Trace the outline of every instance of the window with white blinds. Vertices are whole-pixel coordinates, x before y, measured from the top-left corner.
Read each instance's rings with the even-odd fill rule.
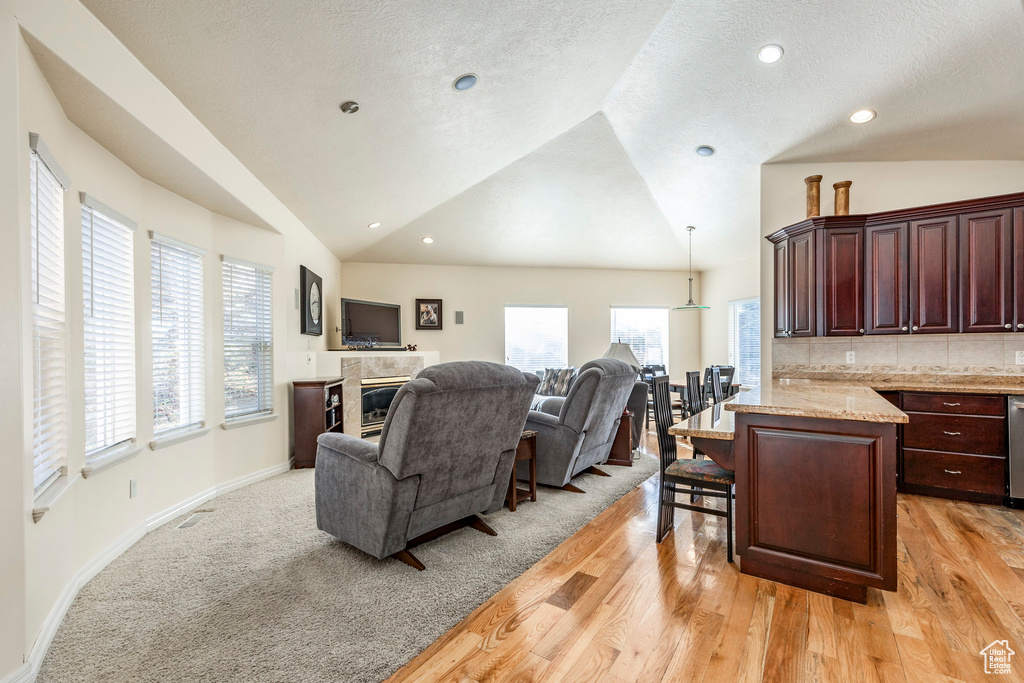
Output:
[[[63,199],[62,172],[51,170],[54,163],[47,164],[33,146],[30,162],[30,210],[31,244],[33,381],[33,486],[37,495],[67,470],[67,405]]]
[[[203,250],[176,241],[157,234],[152,234],[151,256],[154,431],[156,436],[167,436],[203,427],[205,404],[204,349]]]
[[[506,363],[526,372],[533,372],[547,368],[563,368],[568,366],[568,307],[516,306],[505,306],[505,349]]]
[[[225,392],[225,419],[230,420],[268,413],[273,410],[272,277],[272,268],[240,261],[224,257],[222,265],[223,288]]]
[[[85,436],[85,460],[102,456],[133,441],[136,435],[134,288],[133,240],[135,224],[83,192],[81,198],[84,322]]]
[[[729,364],[736,368],[736,374],[733,381],[748,387],[759,387],[761,370],[760,365],[761,348],[760,333],[760,299],[755,297],[729,302],[729,320],[728,327],[729,349]]]
[[[669,308],[629,307],[611,307],[611,342],[627,343],[641,365],[663,365],[668,373],[669,347]]]

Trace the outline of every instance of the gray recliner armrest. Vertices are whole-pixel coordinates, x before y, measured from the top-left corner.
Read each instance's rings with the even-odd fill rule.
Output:
[[[535,430],[546,427],[553,428],[562,427],[557,416],[544,412],[532,410],[528,413],[526,424],[524,429],[531,430]]]
[[[325,433],[318,436],[318,445],[367,463],[377,463],[378,457],[378,445],[346,434],[330,433]]]
[[[538,406],[537,411],[545,413],[557,417],[560,413],[562,406],[565,401],[565,397],[557,396],[559,397],[550,397],[541,402]]]

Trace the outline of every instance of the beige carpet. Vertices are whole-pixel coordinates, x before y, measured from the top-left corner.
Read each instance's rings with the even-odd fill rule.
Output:
[[[315,528],[313,470],[292,471],[213,500],[202,508],[213,512],[194,527],[177,529],[186,515],[150,533],[95,577],[78,595],[53,641],[37,680],[42,682],[99,681],[106,683],[152,681],[375,681],[384,679],[602,511],[657,470],[657,461],[643,454],[632,468],[606,467],[612,478],[582,475],[573,481],[589,493],[583,495],[542,488],[538,502],[523,502],[515,514],[504,510],[486,517],[499,536],[495,538],[467,528],[416,548],[415,553],[428,567],[420,573],[392,559],[379,561],[337,541]]]

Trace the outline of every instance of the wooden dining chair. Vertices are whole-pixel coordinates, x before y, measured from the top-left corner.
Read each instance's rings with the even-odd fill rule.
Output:
[[[704,410],[707,406],[703,393],[700,381],[700,371],[690,371],[686,373],[686,410],[688,415],[694,415]]]
[[[721,403],[723,399],[723,392],[720,371],[717,366],[712,366],[705,369],[703,389],[703,395],[705,407],[712,402],[716,404]]]
[[[674,527],[674,509],[678,508],[726,518],[727,544],[727,560],[731,563],[733,559],[732,532],[732,493],[735,482],[733,473],[720,467],[713,460],[678,459],[675,437],[668,431],[673,422],[671,407],[668,376],[654,377],[654,392],[655,416],[659,449],[659,498],[656,533],[657,543],[661,542]],[[694,496],[724,498],[726,502],[724,511],[702,505],[694,505]],[[690,504],[676,501],[676,494],[690,494]]]
[[[727,398],[734,395],[733,383],[735,376],[735,367],[726,365],[724,366],[712,366],[718,368],[720,374],[723,397]]]

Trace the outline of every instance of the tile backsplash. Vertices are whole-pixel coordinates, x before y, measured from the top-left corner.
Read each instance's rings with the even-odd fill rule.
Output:
[[[1024,351],[1024,333],[1000,334],[906,335],[881,335],[858,337],[800,338],[772,339],[772,367],[774,376],[788,377],[840,373],[866,373],[972,375],[1014,375],[1024,377],[1024,365],[1015,364],[1016,351]],[[847,363],[848,351],[854,351],[854,363]]]

